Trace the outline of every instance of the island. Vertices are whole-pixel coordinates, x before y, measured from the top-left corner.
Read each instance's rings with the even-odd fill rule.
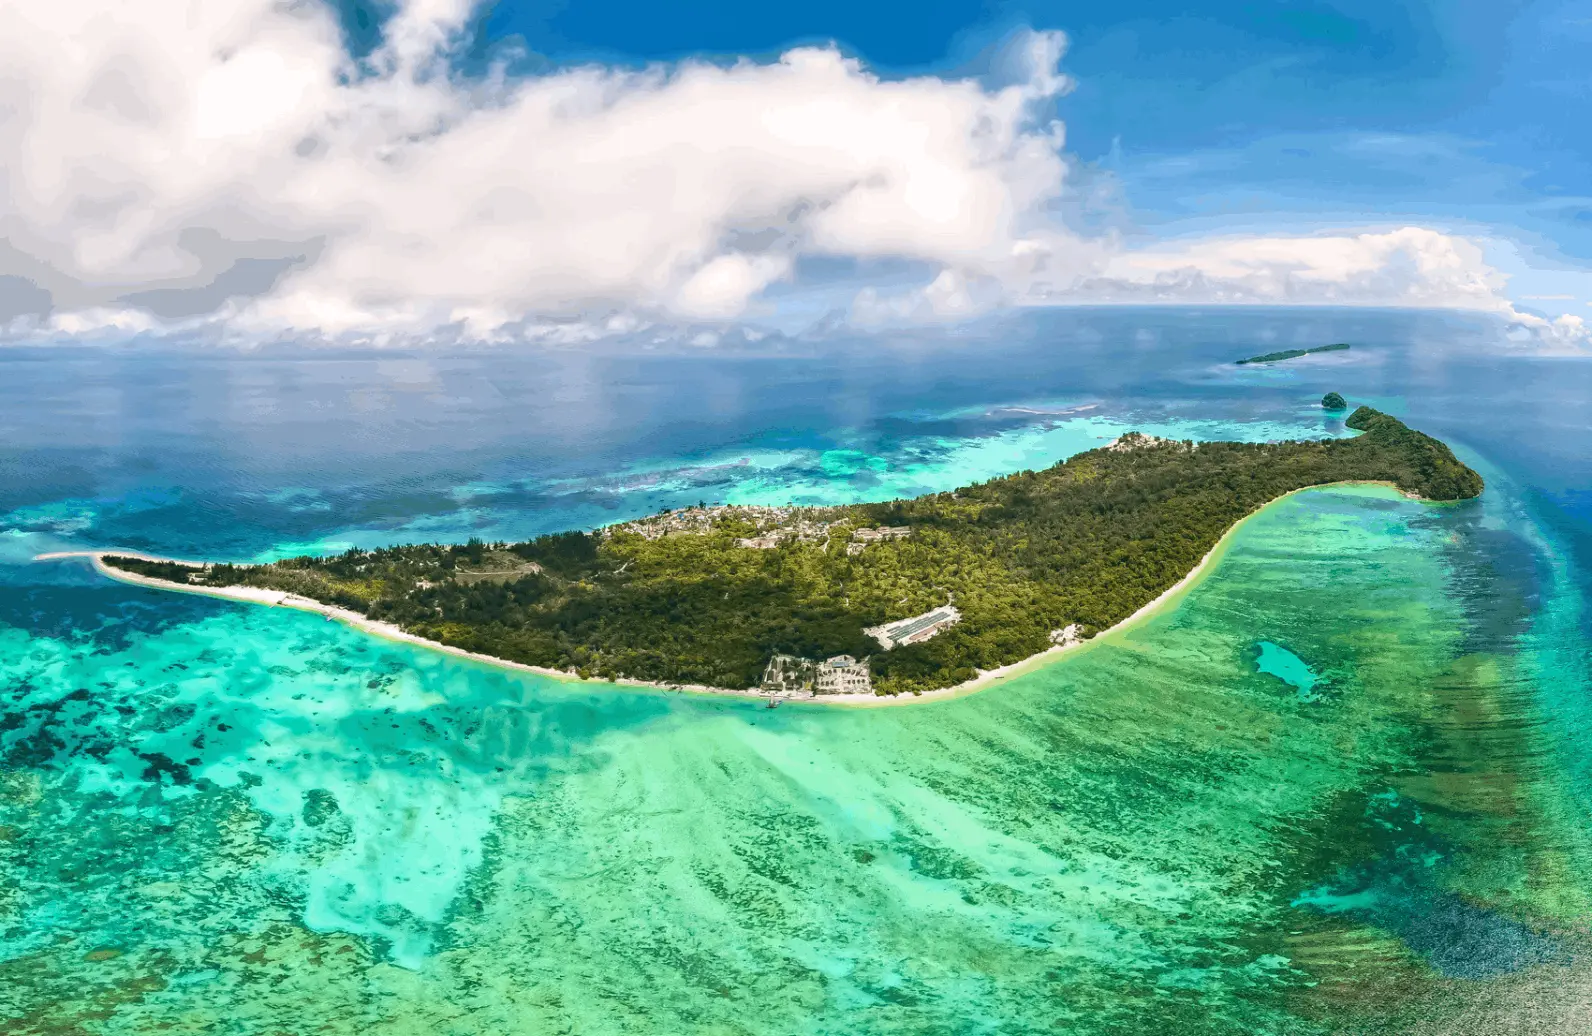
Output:
[[[598,529],[551,534],[523,542],[403,545],[252,565],[174,561],[113,551],[92,552],[102,571],[148,585],[310,608],[449,650],[560,674],[657,685],[805,697],[919,694],[958,686],[1047,651],[1067,650],[1136,614],[1191,577],[1235,523],[1271,501],[1303,488],[1346,482],[1380,482],[1427,501],[1456,501],[1478,496],[1484,484],[1445,444],[1367,406],[1347,419],[1355,438],[1260,443],[1171,441],[1133,432],[1041,471],[1023,471],[952,491],[887,502],[825,507],[697,506]]]
[[[1346,351],[1350,349],[1351,345],[1347,343],[1335,343],[1327,345],[1305,349],[1296,349],[1279,351],[1246,358],[1235,361],[1236,365],[1271,363],[1319,353]]]
[[[1334,391],[1325,394],[1321,401],[1321,406],[1325,409],[1333,411],[1341,411],[1347,409],[1347,402],[1342,395]]]

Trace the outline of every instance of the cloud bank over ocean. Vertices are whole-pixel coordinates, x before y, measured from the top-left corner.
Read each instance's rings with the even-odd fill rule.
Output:
[[[1323,304],[1459,308],[1493,313],[1546,339],[1570,344],[1586,337],[1577,317],[1551,322],[1516,310],[1478,242],[1437,229],[1401,225],[1140,242],[1071,226],[1064,216],[1075,163],[1066,156],[1057,100],[1068,90],[1061,33],[1022,32],[1007,42],[997,75],[882,77],[832,47],[799,47],[766,61],[682,62],[639,69],[586,64],[536,75],[519,74],[510,60],[464,74],[478,6],[465,0],[400,2],[370,54],[352,57],[330,8],[246,0],[222,8],[149,0],[132,13],[104,0],[0,8],[0,178],[0,324],[11,339],[179,330],[244,341],[281,337],[382,343],[420,338],[583,340],[650,326],[754,326],[804,287],[805,263],[841,264],[846,297],[837,314],[858,329],[960,320],[1004,307],[1084,303]]]

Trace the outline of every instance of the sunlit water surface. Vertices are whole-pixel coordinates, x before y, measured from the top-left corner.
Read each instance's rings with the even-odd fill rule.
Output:
[[[1037,316],[956,339],[761,354],[200,358],[81,354],[0,356],[0,463],[0,1019],[6,1032],[751,1033],[1585,1033],[1592,994],[1586,567],[1592,378],[1583,361],[1515,358],[1487,327],[1410,314],[1099,313]],[[1432,507],[1371,486],[1314,490],[1286,499],[1240,527],[1217,565],[1176,607],[1059,662],[965,699],[864,711],[646,692],[513,674],[362,635],[312,615],[127,588],[33,553],[96,544],[240,560],[403,540],[526,536],[690,503],[879,500],[1045,465],[1133,428],[1184,439],[1345,434],[1315,403],[1328,388],[1383,407],[1452,442],[1490,481],[1481,501]],[[1276,347],[1342,340],[1355,350],[1265,371],[1223,362]]]

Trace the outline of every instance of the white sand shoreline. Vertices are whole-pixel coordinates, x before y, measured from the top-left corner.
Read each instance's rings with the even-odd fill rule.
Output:
[[[252,587],[214,587],[179,584],[119,570],[105,564],[102,558],[112,555],[201,567],[204,562],[155,556],[131,550],[95,549],[36,554],[34,561],[88,558],[98,573],[121,582],[157,589],[314,612],[380,638],[407,643],[500,668],[531,673],[569,683],[768,700],[770,693],[754,689],[730,689],[691,684],[674,684],[628,679],[584,679],[573,672],[515,662],[447,645],[412,634],[393,624],[371,619],[354,611],[285,592]],[[1357,480],[1302,487],[1268,501],[1231,525],[1199,562],[1179,581],[1126,618],[1088,640],[1049,649],[994,670],[982,671],[974,678],[951,687],[918,693],[889,696],[851,694],[779,699],[781,704],[814,705],[869,708],[913,705],[965,696],[1050,664],[1066,656],[1115,637],[1150,618],[1181,598],[1228,548],[1235,533],[1252,518],[1273,505],[1308,490],[1348,485],[1382,485],[1398,490],[1389,483]]]

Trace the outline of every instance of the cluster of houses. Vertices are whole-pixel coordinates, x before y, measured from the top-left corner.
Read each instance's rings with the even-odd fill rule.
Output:
[[[882,526],[875,528],[860,528],[853,531],[851,541],[847,546],[847,555],[855,555],[860,553],[869,545],[874,543],[907,538],[912,533],[909,526]]]
[[[791,655],[776,654],[769,662],[761,682],[761,689],[774,695],[801,696],[832,694],[872,694],[871,677],[867,659],[857,659],[849,655],[837,655],[820,662]],[[927,640],[960,621],[960,612],[950,604],[920,615],[863,630],[878,641],[885,650]],[[1067,632],[1075,634],[1075,627],[1069,627]]]
[[[762,690],[778,695],[801,696],[832,694],[872,694],[871,678],[866,659],[858,660],[849,655],[837,655],[820,662],[789,655],[775,655],[768,664],[761,685]]]
[[[672,535],[704,535],[712,532],[720,518],[731,518],[752,522],[760,528],[783,526],[803,509],[792,506],[778,507],[751,505],[714,505],[690,507],[668,511],[609,527],[603,531],[609,536],[617,532],[633,533],[650,540]],[[796,525],[810,525],[826,529],[828,523],[815,523],[798,521]]]
[[[633,533],[651,540],[673,535],[703,535],[712,531],[717,520],[732,511],[746,510],[725,505],[690,507],[678,510],[669,510],[629,522],[605,528],[604,533],[610,535],[619,532]]]
[[[1190,441],[1181,441],[1159,437],[1135,431],[1130,431],[1107,443],[1104,449],[1110,452],[1123,452],[1169,445],[1176,446],[1185,451],[1192,451],[1198,445]]]
[[[670,535],[700,535],[710,533],[722,517],[753,522],[760,530],[757,535],[737,539],[738,546],[750,549],[773,549],[788,541],[811,542],[845,535],[848,555],[856,555],[872,544],[907,539],[912,533],[910,526],[850,527],[849,523],[812,520],[810,508],[717,505],[671,511],[609,528],[608,532],[631,532],[651,540]],[[781,654],[773,656],[765,669],[760,688],[775,695],[867,694],[873,692],[868,661],[841,654],[821,661]],[[863,630],[887,650],[928,640],[961,620],[961,613],[950,603],[924,613]]]
[[[749,549],[773,549],[788,541],[803,542],[826,541],[838,535],[846,538],[848,555],[860,554],[870,544],[906,538],[911,535],[911,527],[904,526],[851,529],[848,523],[814,520],[812,508],[724,505],[713,505],[671,510],[604,529],[605,536],[620,532],[637,534],[649,540],[675,535],[704,535],[712,532],[721,519],[729,518],[752,523],[760,530],[756,535],[737,538],[737,546]]]
[[[772,529],[753,537],[742,537],[737,540],[738,547],[760,549],[771,549],[790,539],[799,542],[813,542],[830,537],[832,523],[800,519],[792,524]]]
[[[737,542],[740,547],[759,549],[772,549],[791,538],[801,542],[813,542],[822,537],[827,539],[836,533],[836,523],[827,523],[799,521],[792,526],[775,529],[757,536],[740,538]],[[860,554],[869,544],[907,538],[911,533],[910,527],[905,526],[893,527],[883,526],[875,528],[866,527],[851,530],[847,550],[848,555]]]

